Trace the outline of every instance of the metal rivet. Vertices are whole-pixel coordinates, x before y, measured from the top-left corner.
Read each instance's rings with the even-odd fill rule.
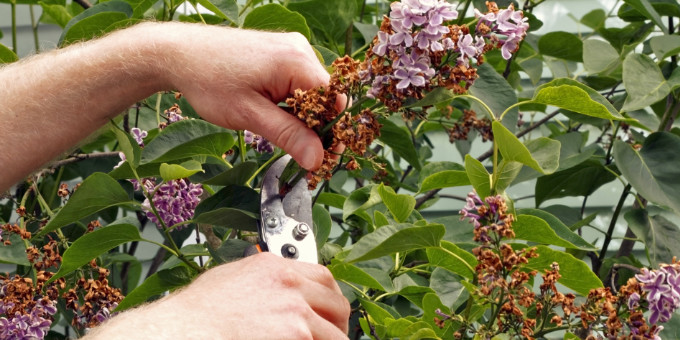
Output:
[[[290,244],[286,244],[282,247],[281,252],[282,256],[285,258],[297,259],[299,256],[297,249],[294,245]]]
[[[303,223],[299,223],[294,229],[293,231],[293,235],[295,239],[299,241],[303,239],[309,234],[310,230],[309,226],[307,224]]]
[[[266,221],[267,226],[271,228],[274,228],[278,226],[278,219],[275,217],[269,217]]]

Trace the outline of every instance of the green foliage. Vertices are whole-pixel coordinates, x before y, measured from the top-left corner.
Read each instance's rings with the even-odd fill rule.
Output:
[[[508,281],[513,273],[537,273],[523,285],[537,293],[541,281],[533,281],[559,266],[559,285],[585,298],[604,283],[624,284],[632,274],[615,273],[618,265],[655,267],[679,255],[677,217],[680,214],[680,134],[675,122],[680,111],[680,39],[669,25],[680,16],[680,5],[670,0],[625,0],[618,11],[596,8],[578,19],[580,33],[560,31],[540,34],[541,18],[531,11],[543,1],[515,2],[532,27],[509,61],[495,50],[465,70],[474,69],[471,78],[460,77],[465,71],[452,71],[443,66],[460,67],[455,53],[438,60],[437,72],[463,72],[447,86],[430,86],[418,93],[413,87],[395,97],[405,96],[401,108],[365,96],[370,84],[359,85],[351,95],[351,114],[372,110],[382,128],[364,155],[346,148],[332,180],[314,193],[312,220],[320,261],[329,268],[356,312],[351,338],[453,339],[454,332],[461,331],[464,339],[514,339],[516,329],[500,328],[500,304],[484,294],[482,278],[495,280],[482,271],[489,263],[481,252],[515,251],[515,256],[536,246],[535,254],[526,264],[506,266],[499,270]],[[25,251],[31,246],[41,247],[50,239],[58,240],[63,260],[52,279],[72,283],[85,276],[91,259],[112,271],[110,283],[130,291],[115,311],[125,310],[190,283],[197,274],[221,263],[237,261],[251,248],[260,223],[260,189],[264,171],[282,153],[258,154],[241,134],[202,121],[186,99],[175,99],[172,93],[153,94],[125,119],[116,119],[73,154],[82,158],[43,172],[36,182],[17,185],[6,201],[0,200],[0,218],[35,236],[24,239],[4,231],[1,238],[11,244],[0,246],[0,263],[17,265],[12,274],[32,275]],[[362,61],[369,50],[385,14],[388,14],[388,1],[372,3],[357,0],[295,0],[283,1],[196,0],[188,4],[211,13],[178,15],[179,3],[147,0],[106,0],[86,9],[62,1],[15,1],[20,5],[41,5],[43,22],[62,27],[59,47],[98,37],[144,20],[176,20],[251,29],[300,33],[309,41],[329,71],[336,57],[347,55]],[[157,229],[147,217],[158,213],[148,208],[159,187],[182,180],[203,186],[193,217],[156,235],[166,243],[147,241],[146,235]],[[579,339],[548,320],[557,306],[549,306],[545,315],[521,305],[522,318],[537,318],[543,335]],[[141,283],[143,257],[135,252],[138,241],[168,254]],[[163,112],[176,102],[189,119],[159,125]],[[0,44],[0,64],[18,60],[17,54]],[[148,135],[140,147],[129,129],[133,126],[148,129]],[[181,246],[195,232],[205,235],[206,243]],[[489,216],[490,205],[502,200],[503,217]],[[282,182],[303,173],[294,162]],[[661,335],[673,339],[677,316]],[[453,23],[468,25],[472,32],[478,22],[463,17]],[[510,224],[515,238],[493,233]],[[96,220],[105,226],[87,233],[85,225]],[[469,3],[484,11],[484,1],[460,2],[459,10]],[[115,168],[118,159],[108,151],[122,152],[127,160]],[[583,325],[572,316],[569,331]],[[349,159],[362,167],[353,171]],[[512,1],[496,1],[502,8]],[[396,83],[382,84],[393,91]],[[618,239],[621,249],[610,248]],[[68,183],[65,194],[58,185]],[[132,188],[143,183],[144,191]],[[546,206],[559,198],[559,205]]]

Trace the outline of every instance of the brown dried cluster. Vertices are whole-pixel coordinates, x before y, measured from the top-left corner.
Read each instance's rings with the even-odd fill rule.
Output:
[[[26,249],[27,257],[30,263],[32,263],[33,267],[38,270],[43,270],[47,269],[51,267],[58,268],[62,260],[60,253],[59,255],[58,245],[55,240],[51,240],[43,246],[41,250],[34,246],[29,247]]]
[[[17,314],[26,315],[31,313],[38,304],[42,306],[52,306],[58,297],[59,293],[59,289],[63,289],[66,282],[62,279],[57,280],[45,287],[45,282],[53,276],[53,273],[45,271],[40,271],[36,273],[36,280],[35,285],[32,278],[15,275],[13,277],[0,275],[1,292],[0,297],[0,305],[5,310],[5,314],[9,316],[13,316]],[[45,313],[40,313],[42,317],[50,317]]]
[[[74,311],[74,315],[71,324],[76,327],[84,327],[89,328],[94,327],[105,321],[112,315],[112,311],[124,297],[119,289],[110,286],[107,278],[109,274],[109,269],[98,267],[93,259],[91,266],[98,275],[97,279],[86,279],[82,276],[76,283],[76,287],[70,289],[62,295],[66,302],[66,308]]]
[[[367,109],[354,116],[347,112],[341,114],[337,107],[338,96],[347,95],[360,85],[359,74],[359,62],[346,56],[333,61],[333,72],[328,86],[315,88],[307,91],[297,89],[292,97],[287,99],[286,104],[291,108],[291,113],[320,135],[324,145],[324,157],[321,167],[312,173],[312,177],[309,181],[309,188],[314,189],[321,180],[329,180],[338,161],[336,153],[344,144],[353,154],[350,161],[347,165],[348,169],[355,169],[359,166],[353,156],[363,156],[367,148],[379,133],[380,126],[372,111]]]
[[[475,110],[463,109],[463,115],[454,125],[454,126],[448,129],[450,143],[453,143],[458,140],[467,140],[469,132],[474,129],[481,135],[484,142],[493,140],[493,135],[491,126],[491,122],[488,118],[478,119]]]
[[[16,234],[20,236],[24,240],[28,240],[32,237],[32,233],[22,228],[17,224],[11,224],[7,223],[9,224],[0,225],[0,235],[4,232],[12,234]],[[3,239],[1,236],[0,240],[3,240],[3,245],[11,245],[11,241],[7,238]]]

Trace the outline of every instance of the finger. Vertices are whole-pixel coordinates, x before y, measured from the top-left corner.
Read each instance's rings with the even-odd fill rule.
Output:
[[[304,289],[300,290],[305,300],[314,311],[320,316],[334,325],[343,332],[347,334],[350,309],[348,301],[343,295],[324,285],[315,281],[308,284],[303,285]]]
[[[325,320],[321,317],[317,315],[310,320],[308,326],[312,334],[313,339],[318,340],[344,340],[349,339],[347,335],[348,331],[347,329],[340,329],[331,323]]]
[[[320,166],[323,156],[323,151],[321,142],[318,136],[302,122],[295,117],[287,113],[265,98],[253,93],[248,110],[248,118],[251,122],[247,125],[252,131],[263,136],[267,139],[287,152],[304,168],[310,170],[315,170]]]

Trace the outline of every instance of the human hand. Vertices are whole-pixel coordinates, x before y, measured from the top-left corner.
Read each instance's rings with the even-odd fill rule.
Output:
[[[278,257],[270,253],[260,253],[238,261],[216,267],[201,275],[187,287],[159,301],[122,314],[95,329],[92,335],[97,338],[108,339],[128,339],[127,335],[137,338],[196,339],[323,339],[347,339],[350,307],[329,271],[323,266],[295,261]]]
[[[211,122],[232,129],[247,129],[263,136],[289,153],[304,168],[315,169],[320,166],[323,156],[322,145],[317,135],[296,118],[288,114],[276,105],[299,88],[304,90],[328,84],[329,75],[320,63],[306,39],[298,33],[277,33],[232,29],[211,26],[170,23],[155,26],[163,32],[156,35],[170,40],[158,46],[168,45],[172,48],[163,48],[162,58],[171,69],[161,71],[169,87],[179,90],[202,117]],[[346,98],[338,98],[338,110],[343,110]]]

